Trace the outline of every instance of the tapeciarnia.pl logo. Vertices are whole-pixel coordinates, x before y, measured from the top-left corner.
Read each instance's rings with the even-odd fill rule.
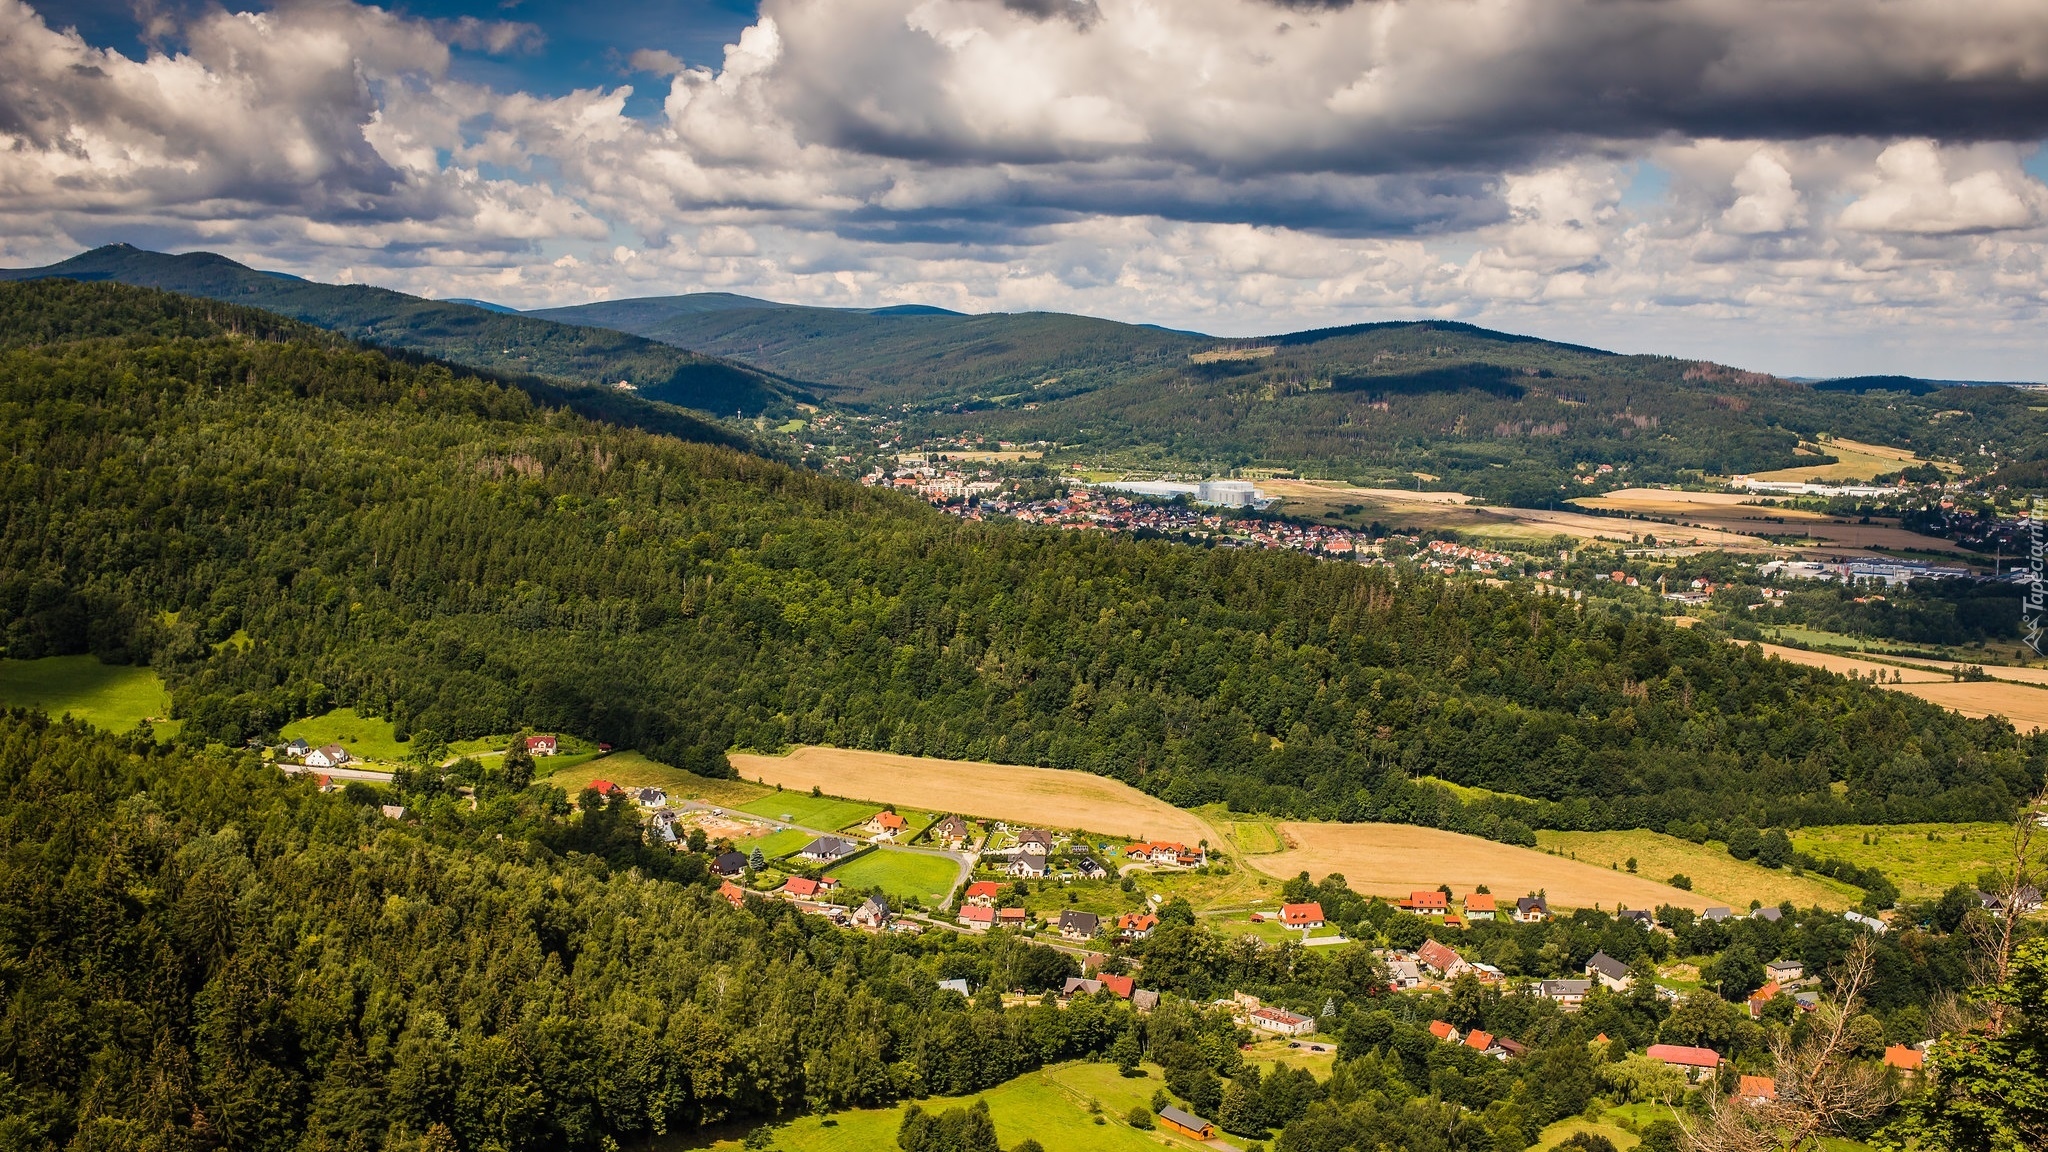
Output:
[[[2044,636],[2044,628],[2048,628],[2048,538],[2044,538],[2044,516],[2048,516],[2048,501],[2038,497],[2032,501],[2029,520],[2031,576],[2023,603],[2024,643],[2038,655],[2048,654],[2048,636]]]

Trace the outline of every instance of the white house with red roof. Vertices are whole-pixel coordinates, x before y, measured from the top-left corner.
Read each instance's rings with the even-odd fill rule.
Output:
[[[980,881],[971,884],[965,889],[964,904],[993,908],[1000,894],[1001,885],[992,881]]]
[[[1399,906],[1406,911],[1419,915],[1441,918],[1449,913],[1449,897],[1444,892],[1433,890],[1418,890],[1411,892],[1410,896],[1400,902]]]
[[[536,735],[525,738],[525,749],[530,756],[555,756],[559,749],[558,737],[552,735]]]
[[[1323,927],[1325,923],[1324,912],[1319,902],[1283,904],[1281,910],[1281,922],[1286,928],[1309,930]]]
[[[1258,1029],[1283,1035],[1299,1036],[1314,1032],[1316,1027],[1315,1018],[1272,1006],[1263,1006],[1249,1011],[1247,1017],[1252,1026]]]
[[[1711,1049],[1662,1043],[1650,1045],[1644,1054],[1649,1058],[1684,1071],[1691,1080],[1697,1080],[1716,1071],[1721,1061],[1720,1055]]]
[[[967,904],[960,908],[956,918],[957,923],[974,931],[988,931],[996,925],[997,913],[993,907],[981,904]]]

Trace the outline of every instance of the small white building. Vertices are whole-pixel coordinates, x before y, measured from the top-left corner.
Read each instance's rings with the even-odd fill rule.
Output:
[[[1296,1036],[1314,1033],[1317,1023],[1314,1017],[1302,1015],[1275,1007],[1265,1006],[1251,1010],[1248,1014],[1248,1020],[1254,1028],[1283,1035]]]
[[[339,767],[349,762],[351,758],[347,750],[336,744],[329,744],[307,752],[302,759],[307,766],[319,768],[330,768]]]

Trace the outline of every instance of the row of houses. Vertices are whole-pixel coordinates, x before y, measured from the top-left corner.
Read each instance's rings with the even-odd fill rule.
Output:
[[[1141,940],[1149,937],[1159,924],[1157,916],[1148,912],[1125,913],[1116,917],[1112,927],[1106,918],[1093,913],[1066,909],[1060,914],[1054,925],[1062,938],[1072,941],[1088,941],[1108,932],[1127,940]],[[1002,886],[992,881],[980,881],[969,885],[964,894],[955,921],[972,931],[985,931],[998,927],[1026,927],[1030,923],[1027,910],[1014,907],[998,907]]]
[[[1464,897],[1462,901],[1464,921],[1493,921],[1504,917],[1518,923],[1542,923],[1551,917],[1545,896],[1537,895],[1518,898],[1511,912],[1490,893],[1476,892]],[[1438,920],[1456,920],[1451,908],[1451,895],[1441,890],[1415,890],[1397,904],[1400,908],[1416,915]]]

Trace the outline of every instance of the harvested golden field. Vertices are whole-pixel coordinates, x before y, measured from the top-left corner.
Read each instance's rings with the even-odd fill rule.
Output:
[[[1549,534],[1565,534],[1584,539],[1629,542],[1646,533],[1656,536],[1660,544],[1738,549],[1770,548],[1769,543],[1748,535],[1715,527],[1695,527],[1657,522],[1633,521],[1562,510],[1504,508],[1485,508],[1483,514],[1529,528],[1538,528]]]
[[[1190,845],[1206,840],[1220,848],[1225,840],[1196,814],[1166,804],[1121,782],[1083,772],[907,756],[885,753],[810,746],[779,756],[732,753],[729,759],[744,778],[804,791],[817,787],[829,794],[1055,829],[1078,829],[1124,837],[1176,841]]]
[[[1883,677],[1883,687],[1905,692],[1973,717],[2003,715],[2022,732],[2048,727],[2048,689],[2005,680],[1955,681],[1949,674],[1836,654],[1786,648],[1767,644],[1761,646],[1765,652],[1791,662],[1845,674],[1867,676],[1875,672]],[[2036,672],[2030,669],[1987,669],[1987,674]],[[1900,676],[1900,683],[1890,682],[1895,673]]]
[[[1788,898],[1801,907],[1818,906],[1832,911],[1856,907],[1864,894],[1852,886],[1820,876],[1801,876],[1732,858],[1720,842],[1698,844],[1649,830],[1597,832],[1538,831],[1539,846],[1574,855],[1581,862],[1604,868],[1636,858],[1641,876],[1664,880],[1677,873],[1690,877],[1694,897],[1746,913],[1752,900],[1774,906]]]
[[[1735,547],[1754,549],[1779,547],[1752,537],[1806,535],[1812,543],[1783,546],[1804,551],[1883,548],[1945,552],[1956,550],[1952,542],[1907,531],[1890,522],[1858,524],[1813,511],[1760,503],[1770,498],[1751,494],[1632,488],[1571,500],[1572,504],[1585,508],[1624,512],[1666,520],[1682,530],[1678,536],[1711,530],[1744,537]]]
[[[1837,463],[1804,465],[1751,475],[1753,479],[1764,481],[1806,482],[1811,481],[1829,482],[1866,481],[1882,473],[1895,473],[1906,467],[1924,462],[1909,450],[1843,439],[1829,439],[1818,443],[1802,443],[1797,450],[1802,454],[1834,456]],[[1954,465],[1938,464],[1943,472],[1958,473],[1962,470]]]
[[[1460,899],[1483,883],[1498,897],[1510,900],[1542,889],[1555,907],[1653,908],[1664,903],[1700,909],[1714,902],[1645,877],[1466,835],[1406,825],[1287,822],[1279,826],[1289,846],[1280,853],[1249,858],[1247,862],[1275,877],[1288,877],[1306,869],[1315,880],[1333,872],[1343,874],[1349,887],[1362,894],[1396,897],[1448,883]]]

